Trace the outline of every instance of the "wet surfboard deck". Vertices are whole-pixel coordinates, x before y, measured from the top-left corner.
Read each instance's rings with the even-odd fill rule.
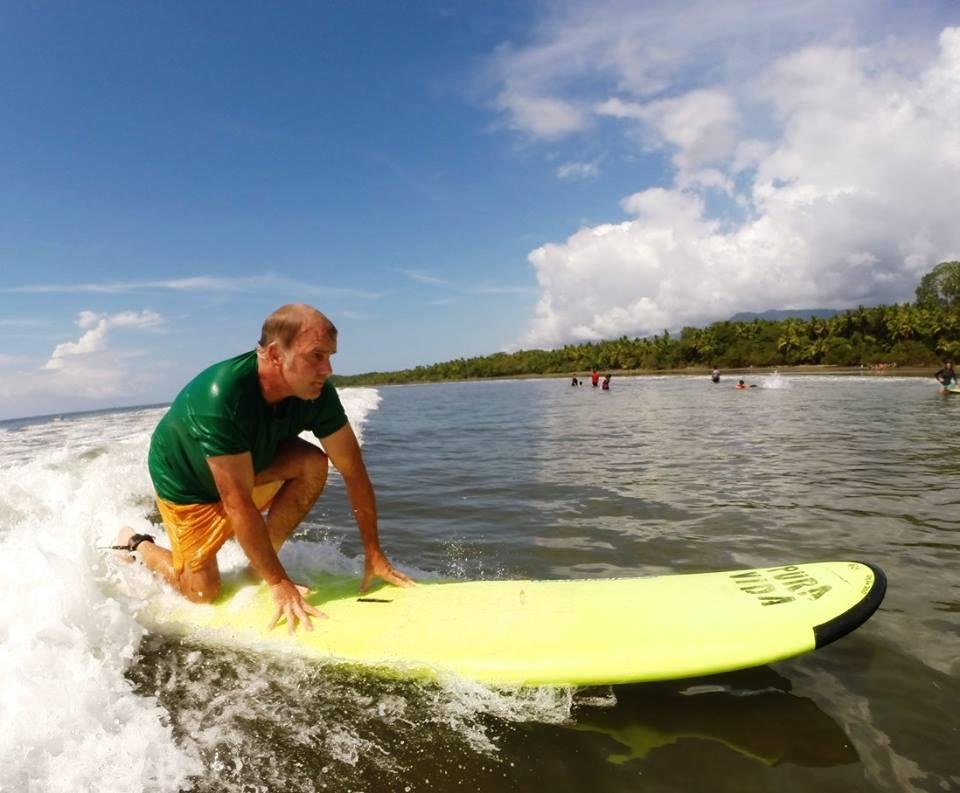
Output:
[[[514,686],[614,684],[676,679],[747,668],[784,660],[823,646],[854,630],[872,615],[883,599],[887,582],[881,569],[869,563],[845,561],[798,564],[750,570],[613,579],[459,581],[419,583],[415,588],[382,587],[360,596],[357,580],[318,574],[308,601],[325,612],[329,619],[315,619],[312,633],[301,629],[291,636],[284,626],[266,631],[274,607],[266,586],[225,582],[221,597],[213,605],[182,603],[155,609],[148,617],[154,628],[186,634],[203,642],[381,667],[408,674],[450,674],[490,684]]]

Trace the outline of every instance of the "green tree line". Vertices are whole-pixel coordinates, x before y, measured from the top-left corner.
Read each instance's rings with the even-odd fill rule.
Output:
[[[751,366],[803,365],[870,366],[881,364],[903,366],[930,366],[943,359],[960,358],[960,262],[942,262],[921,280],[914,303],[857,307],[828,318],[735,321],[720,321],[703,328],[685,327],[677,334],[664,333],[642,338],[621,337],[617,339],[568,345],[550,350],[535,349],[452,360],[411,369],[334,377],[337,385],[363,385],[572,373],[590,370],[666,370],[699,367],[741,368]]]

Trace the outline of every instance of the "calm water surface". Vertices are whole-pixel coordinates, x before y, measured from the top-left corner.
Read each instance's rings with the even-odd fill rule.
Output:
[[[124,673],[137,696],[155,703],[175,742],[193,764],[175,784],[145,777],[141,789],[334,791],[540,790],[563,791],[960,791],[960,460],[952,447],[960,417],[960,397],[942,397],[928,380],[882,377],[756,377],[757,388],[737,392],[730,377],[715,386],[704,377],[614,378],[610,393],[557,380],[469,383],[383,388],[363,427],[365,457],[378,492],[383,546],[394,560],[421,578],[577,578],[703,571],[846,558],[872,561],[885,569],[890,584],[884,605],[865,626],[836,644],[797,659],[741,673],[667,683],[582,690],[495,691],[461,681],[413,682],[335,665],[323,666],[216,649],[168,636],[146,635]],[[340,481],[336,477],[290,548],[316,565],[356,564],[361,550]]]

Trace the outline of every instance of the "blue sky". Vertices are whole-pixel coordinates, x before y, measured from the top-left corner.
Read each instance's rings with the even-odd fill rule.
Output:
[[[397,368],[507,349],[651,332],[724,318],[737,311],[908,300],[922,272],[960,249],[955,209],[960,198],[960,3],[710,2],[601,2],[581,3],[8,3],[0,14],[0,376],[0,418],[167,400],[201,367],[253,346],[264,315],[284,302],[304,299],[330,314],[342,332],[335,367],[344,373]]]

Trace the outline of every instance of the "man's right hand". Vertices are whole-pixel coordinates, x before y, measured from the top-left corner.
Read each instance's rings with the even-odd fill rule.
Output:
[[[294,633],[298,624],[302,623],[307,631],[312,631],[313,627],[310,616],[326,619],[326,615],[309,604],[304,598],[309,591],[308,587],[295,584],[288,579],[283,579],[276,584],[270,586],[270,591],[277,606],[276,611],[267,627],[268,631],[277,626],[282,619],[286,619],[289,634]]]

